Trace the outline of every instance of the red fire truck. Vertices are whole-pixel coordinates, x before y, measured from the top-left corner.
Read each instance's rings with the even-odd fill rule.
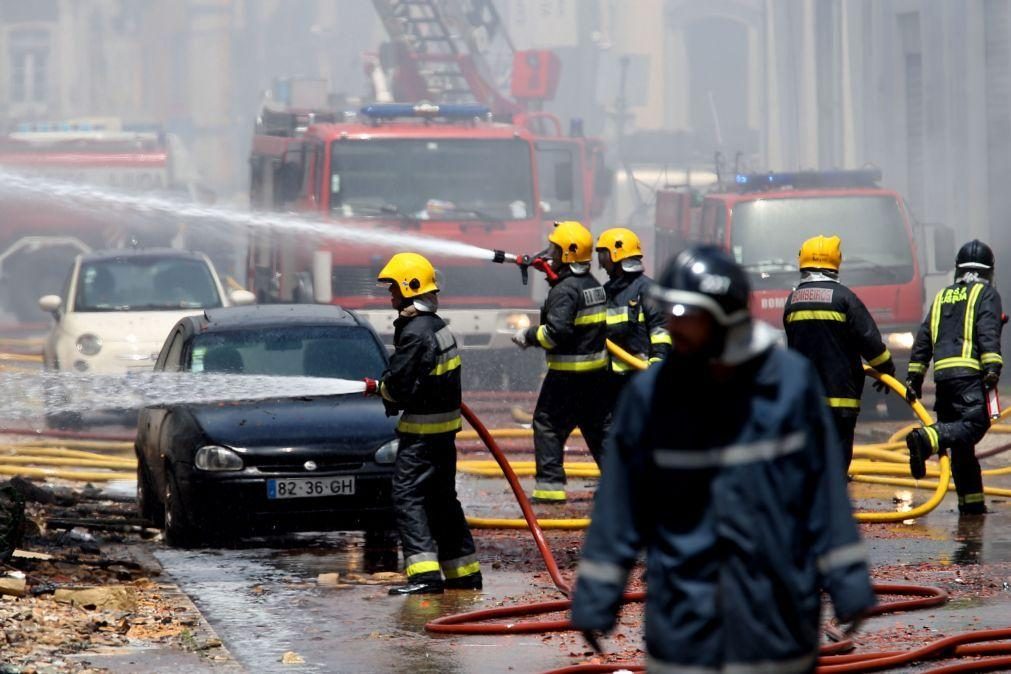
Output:
[[[932,251],[932,270],[949,271],[954,259],[953,230],[933,225],[931,238],[926,236],[927,228],[914,222],[902,197],[897,192],[880,187],[881,171],[871,170],[752,174],[735,176],[735,182],[705,195],[700,207],[693,204],[693,194],[685,190],[665,190],[657,194],[657,241],[664,241],[672,253],[686,242],[706,242],[725,248],[748,271],[752,285],[752,309],[760,319],[780,327],[786,298],[798,280],[797,257],[801,242],[817,234],[841,236],[844,256],[841,279],[860,296],[877,322],[893,355],[900,361],[907,357],[923,313],[928,256],[920,257],[918,250]]]
[[[264,113],[252,147],[252,207],[310,212],[363,229],[412,233],[514,252],[528,252],[541,248],[552,220],[589,217],[593,183],[582,182],[583,151],[593,156],[600,149],[568,139],[537,136],[524,126],[492,122],[487,109],[475,104],[416,105],[376,104],[365,107],[356,119],[347,121],[310,113]],[[365,236],[359,246],[340,239],[302,238],[260,229],[251,235],[248,280],[259,301],[331,302],[360,311],[388,341],[393,337],[393,317],[385,289],[375,286],[377,273],[393,251],[369,246]],[[528,367],[514,367],[517,360],[509,335],[536,320],[535,302],[516,269],[482,261],[435,255],[432,260],[442,275],[441,315],[449,320],[463,348],[476,351],[469,360],[486,384],[524,386],[539,370],[532,356]]]
[[[0,169],[45,178],[78,182],[128,191],[160,191],[187,187],[163,133],[124,131],[117,120],[96,122],[25,123],[0,140]],[[58,292],[75,254],[94,248],[120,245],[129,234],[134,234],[123,221],[100,217],[58,203],[4,196],[0,209],[0,324],[41,322],[44,317],[37,307],[37,297]],[[149,240],[154,232],[144,232]],[[171,238],[171,232],[160,237]]]

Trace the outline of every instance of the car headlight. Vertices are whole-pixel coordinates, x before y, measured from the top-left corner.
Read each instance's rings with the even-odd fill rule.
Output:
[[[399,445],[399,439],[394,439],[384,444],[375,452],[374,459],[377,464],[394,464],[396,458]]]
[[[232,450],[224,447],[211,445],[199,448],[196,453],[194,461],[196,468],[207,471],[230,471],[241,470],[243,467],[243,462],[240,456]]]
[[[901,349],[908,350],[912,348],[915,340],[914,334],[910,332],[906,332],[902,333],[888,333],[886,336],[886,340],[887,344],[890,349]]]
[[[531,326],[531,319],[529,314],[523,313],[512,313],[506,315],[505,320],[506,329],[514,330],[526,329]]]
[[[102,347],[102,342],[101,338],[93,334],[87,333],[79,336],[76,342],[76,349],[82,354],[88,356],[93,356],[99,353]]]

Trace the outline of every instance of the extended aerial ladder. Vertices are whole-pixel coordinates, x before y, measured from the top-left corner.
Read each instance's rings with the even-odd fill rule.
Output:
[[[373,0],[373,4],[390,38],[394,51],[393,93],[398,100],[425,100],[435,102],[472,102],[486,105],[497,115],[515,114],[529,109],[531,100],[551,98],[557,83],[558,57],[543,51],[517,52],[514,47],[491,0]],[[517,66],[532,74],[537,86],[530,90],[530,76],[517,83],[513,71]],[[511,86],[511,99],[500,92]]]

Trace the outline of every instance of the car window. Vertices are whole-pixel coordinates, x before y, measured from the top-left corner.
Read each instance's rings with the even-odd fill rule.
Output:
[[[173,372],[181,371],[181,359],[184,342],[184,337],[182,328],[180,327],[173,331],[169,344],[168,349],[163,351],[164,361],[159,359],[155,369]]]
[[[385,358],[380,345],[368,329],[360,326],[286,326],[252,330],[233,330],[198,334],[192,340],[186,368],[194,372],[203,372],[284,376],[305,376],[350,379],[377,378],[385,368]]]
[[[149,311],[212,308],[220,307],[222,303],[210,269],[203,260],[171,257],[141,256],[85,261],[80,268],[74,307],[79,312],[122,311]]]

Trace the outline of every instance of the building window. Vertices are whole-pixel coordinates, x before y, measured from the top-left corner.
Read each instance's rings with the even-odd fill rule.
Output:
[[[21,30],[10,32],[9,41],[10,84],[9,88],[11,101],[17,103],[28,103],[45,102],[48,97],[50,50],[49,32],[45,30]]]

